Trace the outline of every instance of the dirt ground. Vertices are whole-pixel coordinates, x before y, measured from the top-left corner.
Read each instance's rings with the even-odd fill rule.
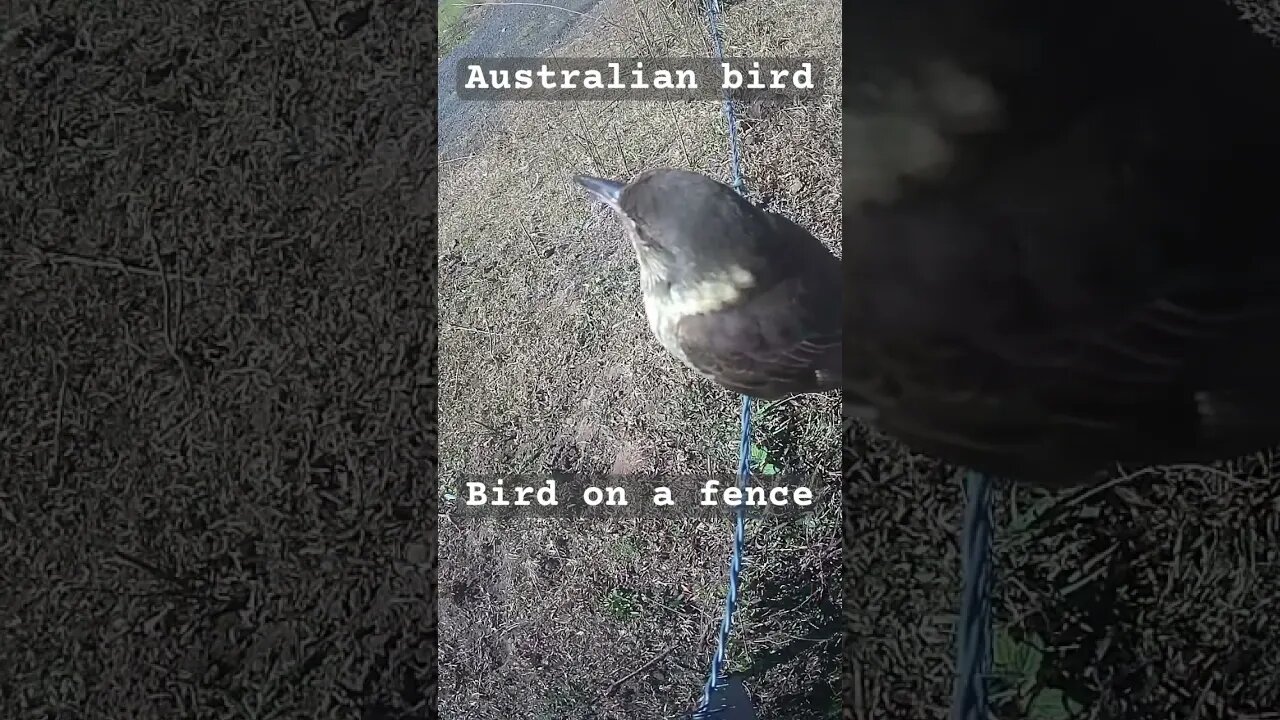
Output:
[[[435,704],[434,505],[434,324],[428,314],[433,295],[435,198],[432,18],[434,3],[393,0],[362,6],[321,1],[275,3],[233,1],[186,3],[8,2],[0,20],[0,408],[0,717],[17,719],[128,718],[428,718]]]
[[[644,321],[635,256],[616,222],[570,181],[577,172],[627,179],[649,167],[680,166],[728,179],[729,144],[719,102],[536,102],[472,108],[490,120],[465,126],[487,134],[462,150],[443,153],[441,182],[441,486],[445,499],[441,529],[441,717],[486,720],[564,720],[596,718],[677,718],[693,708],[706,678],[726,589],[731,522],[697,518],[582,520],[531,517],[496,520],[453,511],[464,475],[485,472],[591,473],[680,478],[700,472],[733,473],[738,450],[738,397],[697,378],[661,351]],[[758,407],[756,444],[773,468],[820,481],[834,492],[809,516],[752,521],[748,527],[748,566],[729,667],[744,675],[764,717],[826,718],[839,716],[839,613],[838,400],[832,393]],[[745,105],[740,114],[746,181],[755,198],[801,223],[836,250],[840,235],[839,4],[750,3],[725,4],[727,56],[808,56],[820,61],[828,73],[823,93],[802,103]],[[705,16],[697,4],[642,0],[601,0],[550,55],[626,57],[710,55]],[[516,8],[494,7],[484,24],[513,27],[501,14]]]

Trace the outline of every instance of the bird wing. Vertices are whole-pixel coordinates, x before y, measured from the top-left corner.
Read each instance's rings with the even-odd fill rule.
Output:
[[[898,201],[892,209],[867,208],[846,218],[846,270],[845,387],[879,410],[879,426],[929,454],[1000,475],[1043,478],[1074,463],[1098,466],[1113,462],[1157,464],[1239,455],[1268,435],[1280,441],[1280,385],[1266,370],[1280,365],[1277,343],[1265,329],[1280,324],[1280,255],[1266,239],[1277,223],[1261,194],[1275,171],[1236,161],[1224,168],[1206,161],[1207,175],[1235,179],[1217,191],[1183,187],[1150,170],[1137,184],[1086,153],[1094,146],[1084,142],[1022,158],[986,197],[953,189],[945,199]]]
[[[1244,447],[1280,440],[1279,341],[1280,307],[1280,220],[1273,197],[1280,157],[1274,139],[1280,96],[1256,91],[1280,82],[1280,56],[1221,3],[1097,3],[1085,13],[1075,4],[980,0],[959,19],[929,13],[930,2],[892,3],[894,15],[915,7],[920,21],[906,43],[885,30],[907,24],[858,6],[860,32],[894,39],[853,43],[865,56],[852,87],[892,88],[894,79],[930,102],[893,104],[893,94],[854,92],[845,96],[846,127],[874,129],[887,117],[897,121],[892,134],[846,133],[845,158],[864,159],[845,203],[846,326],[843,365],[846,389],[878,410],[878,425],[924,452],[997,475],[1030,478],[1095,469],[1117,461],[1157,464],[1229,456]],[[976,133],[939,110],[952,91],[939,94],[915,58],[946,58],[998,98],[998,117]],[[922,135],[935,142],[924,174],[914,139]]]
[[[1148,464],[1198,461],[1238,455],[1280,440],[1280,384],[1273,372],[1280,363],[1277,341],[1265,329],[1280,326],[1280,302],[1275,285],[1239,277],[1237,285],[1216,285],[1207,277],[1136,300],[1109,304],[1085,315],[1059,314],[1056,320],[1036,319],[1034,309],[1019,322],[978,327],[971,323],[935,324],[930,331],[905,335],[880,325],[880,333],[855,324],[847,330],[848,351],[843,361],[845,388],[879,410],[880,426],[927,453],[998,475],[1046,480],[1060,471],[1071,475],[1082,467],[1113,462]]]
[[[838,387],[841,340],[839,298],[820,297],[814,288],[793,277],[765,291],[753,294],[728,311],[688,315],[676,322],[676,333],[688,362],[701,372],[733,391],[758,398],[773,399],[794,393],[826,391]],[[831,285],[838,293],[839,283]]]

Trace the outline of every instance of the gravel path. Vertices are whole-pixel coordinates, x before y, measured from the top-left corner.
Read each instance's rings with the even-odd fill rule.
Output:
[[[467,39],[442,58],[439,68],[439,136],[440,154],[443,160],[465,154],[467,147],[484,133],[485,120],[495,118],[498,104],[460,101],[455,89],[458,60],[467,57],[528,57],[545,55],[570,38],[580,19],[600,0],[550,0],[540,4],[504,4],[483,7],[475,26]]]

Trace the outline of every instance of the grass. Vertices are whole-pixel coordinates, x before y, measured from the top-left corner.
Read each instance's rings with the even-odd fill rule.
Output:
[[[441,181],[441,486],[450,495],[469,472],[610,473],[681,482],[701,472],[733,473],[738,459],[739,398],[694,376],[659,349],[644,320],[634,256],[615,221],[570,181],[575,172],[627,179],[652,166],[685,167],[728,178],[728,141],[719,103],[509,103],[500,107],[500,128],[468,157],[445,165]],[[451,514],[446,494],[441,539],[441,715],[445,718],[674,718],[692,709],[705,679],[724,600],[732,527],[728,517],[593,520],[527,517],[504,521]],[[749,564],[729,664],[744,670],[764,717],[827,718],[839,684],[838,471],[838,398],[804,395],[766,410],[759,405],[753,453],[761,471],[816,478],[829,489],[812,515],[762,518],[748,524]],[[840,235],[839,4],[740,4],[724,9],[729,55],[810,55],[829,68],[826,92],[805,102],[748,105],[739,109],[748,189],[837,248]],[[550,53],[557,56],[707,56],[705,19],[695,3],[605,0],[582,22],[583,35]],[[571,709],[555,698],[581,698]]]
[[[1189,717],[1198,705],[1206,717],[1276,718],[1280,700],[1274,649],[1280,646],[1280,634],[1268,620],[1280,588],[1274,569],[1280,532],[1276,459],[1271,452],[1211,467],[1187,466],[1118,477],[1095,489],[1050,493],[1000,485],[996,507],[994,611],[1008,688],[997,716],[1003,719]],[[956,472],[909,452],[875,432],[855,424],[847,427],[844,511],[844,622],[851,641],[845,646],[846,696],[853,718],[946,716],[955,672],[953,640],[960,581],[956,541],[963,504]],[[1020,652],[1033,663],[1012,661]],[[1057,705],[1079,708],[1075,716]]]
[[[438,39],[439,53],[441,58],[464,41],[468,34],[471,26],[470,11],[476,9],[469,7],[468,3],[460,2],[453,0],[445,0],[439,3],[438,16]]]
[[[421,317],[433,294],[433,178],[425,171],[430,83],[419,83],[431,18],[421,3],[374,3],[368,24],[337,37],[324,7],[228,1],[211,14],[197,4],[64,2],[12,7],[2,42],[0,195],[12,210],[0,215],[0,524],[0,717],[258,718],[428,718],[462,719],[676,718],[700,692],[724,595],[729,523],[700,517],[593,522],[532,518],[503,524],[453,516],[431,489],[436,326]],[[466,471],[504,469],[691,473],[735,465],[738,400],[694,380],[654,349],[638,309],[634,264],[615,225],[566,181],[573,171],[625,176],[665,163],[727,175],[721,110],[712,104],[542,104],[506,107],[500,132],[473,161],[448,164],[440,186],[441,347],[444,492]],[[1214,468],[1177,468],[1083,494],[1001,493],[996,614],[1008,634],[1044,645],[1035,679],[1081,703],[1092,717],[1278,717],[1279,473],[1269,453]],[[844,428],[844,502],[826,496],[814,514],[751,521],[744,593],[729,662],[746,673],[764,718],[836,717],[843,662],[851,718],[944,718],[954,671],[950,641],[959,582],[955,542],[961,502],[952,473],[861,427]],[[834,245],[840,236],[838,74],[830,103],[742,108],[748,186]],[[838,66],[837,6],[755,2],[725,5],[731,54],[813,53]],[[705,54],[701,17],[691,3],[612,3],[598,9],[605,22],[567,54]],[[804,397],[758,416],[756,460],[830,481],[837,473],[835,399]]]

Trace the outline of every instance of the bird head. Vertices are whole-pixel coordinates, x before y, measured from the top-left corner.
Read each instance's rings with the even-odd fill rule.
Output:
[[[614,211],[624,226],[644,270],[667,283],[678,285],[710,282],[717,278],[730,283],[749,284],[751,276],[769,263],[768,254],[770,218],[729,187],[701,174],[676,169],[659,169],[645,172],[629,183],[576,174],[574,180]]]

